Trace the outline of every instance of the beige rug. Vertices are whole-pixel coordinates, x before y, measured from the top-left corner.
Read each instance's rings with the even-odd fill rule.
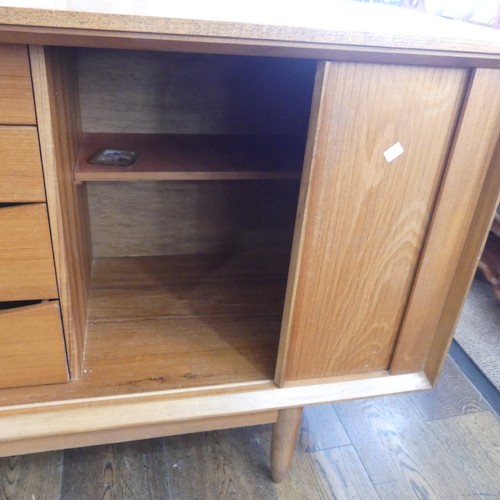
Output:
[[[455,339],[463,349],[491,382],[500,392],[500,302],[495,299],[490,285],[480,278],[476,278],[473,283],[460,318],[455,334]]]

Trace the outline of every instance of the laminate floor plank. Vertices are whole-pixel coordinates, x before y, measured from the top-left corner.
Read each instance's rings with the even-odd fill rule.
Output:
[[[435,389],[431,391],[425,391],[412,394],[409,396],[425,420],[433,420],[474,413],[485,411],[490,409],[489,405],[477,390],[464,376],[457,365],[449,356],[446,360],[441,377]]]
[[[166,482],[170,498],[178,500],[203,500],[207,498],[212,498],[210,490],[212,481],[207,443],[207,437],[209,433],[197,433],[188,435],[174,436],[162,439],[163,453],[166,466]]]
[[[58,499],[60,495],[63,469],[63,451],[52,452],[4,458],[0,458],[0,500],[35,500]]]
[[[180,500],[231,499],[301,500],[306,497],[311,500],[321,500],[331,498],[349,498],[354,485],[363,484],[362,492],[369,491],[370,484],[363,483],[364,469],[358,463],[360,471],[352,469],[353,478],[360,479],[349,483],[345,464],[355,463],[355,458],[348,452],[336,452],[329,449],[325,452],[307,453],[297,449],[292,466],[293,472],[281,484],[276,484],[271,481],[269,467],[271,435],[271,425],[195,434],[165,439],[164,443],[167,460],[167,481],[171,497]],[[330,455],[338,458],[334,465],[329,464]]]
[[[335,408],[343,424],[371,479],[375,486],[396,481],[398,486],[399,498],[442,498],[457,493],[476,493],[464,479],[457,467],[455,458],[443,444],[436,440],[434,434],[427,424],[420,416],[411,400],[408,396],[396,396],[337,404]]]
[[[454,457],[456,466],[460,473],[474,489],[473,493],[500,498],[500,426],[498,417],[489,411],[465,416],[459,416],[443,420],[432,422],[429,425],[435,435],[435,439],[444,445]]]
[[[339,446],[341,447],[327,449],[312,453],[316,468],[320,470],[322,475],[328,482],[331,488],[332,498],[343,500],[373,500],[381,498],[378,494],[359,458],[357,453],[353,446]]]
[[[128,500],[170,498],[165,480],[166,476],[166,471],[161,440],[148,440],[84,448],[65,451],[63,477],[61,495],[61,500],[112,499]]]
[[[311,452],[349,445],[351,442],[332,405],[319,405],[305,408],[304,408],[299,438],[298,448],[305,452]]]

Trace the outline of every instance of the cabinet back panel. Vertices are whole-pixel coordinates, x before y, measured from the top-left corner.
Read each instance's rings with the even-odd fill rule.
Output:
[[[468,70],[343,63],[325,63],[314,99],[318,120],[311,125],[306,164],[310,164],[305,201],[303,222],[298,231],[289,283],[287,304],[278,371],[280,381],[313,378],[388,369],[420,257],[468,79]],[[405,152],[392,161],[387,161],[383,153],[399,141]]]
[[[220,181],[202,182],[117,182],[89,183],[88,188],[93,253],[94,257],[106,257],[211,253],[234,251],[290,252],[298,193],[298,181]]]
[[[79,77],[83,132],[205,134],[297,134],[306,136],[316,62],[307,60],[234,56],[78,49]]]

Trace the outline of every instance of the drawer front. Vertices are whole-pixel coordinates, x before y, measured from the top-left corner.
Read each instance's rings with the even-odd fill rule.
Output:
[[[0,301],[33,300],[40,300],[58,298],[53,258],[46,204],[31,204],[0,208]]]
[[[45,202],[45,195],[37,131],[36,127],[0,126],[0,203],[17,202]]]
[[[58,301],[52,301],[24,307],[0,310],[0,388],[14,387],[60,383],[66,382],[68,378],[67,373],[65,352]]]
[[[27,47],[23,45],[0,45],[0,124],[17,125],[32,125],[36,124],[36,119],[28,54]]]

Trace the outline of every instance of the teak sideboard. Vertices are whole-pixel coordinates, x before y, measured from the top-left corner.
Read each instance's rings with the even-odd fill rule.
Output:
[[[46,0],[46,8],[0,7],[0,455],[8,455],[274,422],[271,467],[274,480],[283,480],[291,461],[303,406],[428,389],[436,382],[498,201],[500,178],[500,31],[373,5],[334,5],[324,13],[312,2],[279,15],[225,2],[199,3],[189,16],[153,2],[106,12],[100,2],[88,2],[86,13]],[[134,150],[141,154],[129,167],[95,165],[88,160],[99,149]]]

